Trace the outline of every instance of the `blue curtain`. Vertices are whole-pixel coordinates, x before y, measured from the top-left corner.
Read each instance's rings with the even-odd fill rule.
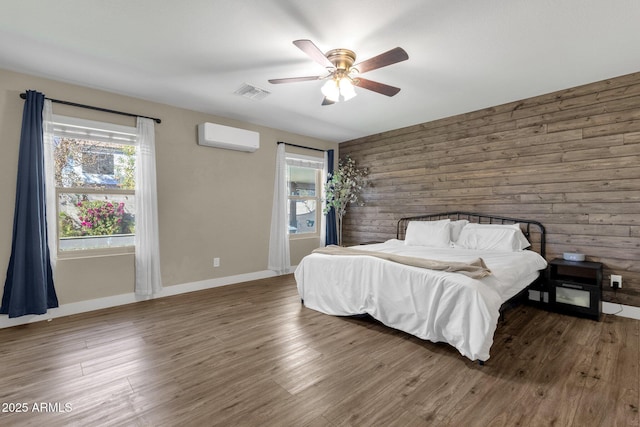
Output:
[[[45,201],[43,126],[42,114],[45,95],[34,91],[27,91],[27,97],[24,105],[19,157],[11,255],[7,272],[0,313],[8,314],[10,318],[31,314],[45,314],[48,308],[58,307],[58,302],[54,286],[47,237]]]
[[[335,210],[332,207],[326,216],[326,245],[338,245],[337,232]],[[334,150],[328,150],[327,153],[328,167],[327,172],[332,175],[334,171]]]

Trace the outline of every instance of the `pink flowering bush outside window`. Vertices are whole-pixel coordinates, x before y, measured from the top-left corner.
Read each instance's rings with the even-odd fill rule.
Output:
[[[80,214],[79,218],[82,231],[82,235],[108,235],[129,233],[130,231],[124,231],[123,229],[126,224],[123,222],[124,214],[124,203],[114,203],[108,201],[83,201],[76,203]]]

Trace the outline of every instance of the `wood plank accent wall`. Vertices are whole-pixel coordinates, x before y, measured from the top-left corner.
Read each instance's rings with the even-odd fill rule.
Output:
[[[586,253],[589,260],[603,262],[605,266],[604,300],[640,307],[640,72],[599,82],[341,143],[340,156],[350,155],[360,167],[368,167],[371,186],[364,193],[365,207],[350,207],[344,219],[344,241],[354,243],[395,238],[396,221],[402,216],[458,210],[504,215],[541,221],[548,228],[547,258],[551,259],[569,251]],[[615,292],[608,286],[611,273],[623,275],[623,288]]]

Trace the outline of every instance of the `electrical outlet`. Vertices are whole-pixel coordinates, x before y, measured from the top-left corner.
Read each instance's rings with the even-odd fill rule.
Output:
[[[214,257],[213,263],[213,267],[220,267],[220,258],[216,257],[215,259]]]
[[[622,288],[622,276],[620,275],[613,275],[613,273],[610,277],[610,281],[611,287],[615,288],[613,289],[618,289]]]

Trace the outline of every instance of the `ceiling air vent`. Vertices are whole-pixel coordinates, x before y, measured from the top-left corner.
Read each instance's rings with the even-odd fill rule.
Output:
[[[233,93],[250,99],[257,100],[261,100],[270,94],[270,92],[261,88],[245,83]]]

